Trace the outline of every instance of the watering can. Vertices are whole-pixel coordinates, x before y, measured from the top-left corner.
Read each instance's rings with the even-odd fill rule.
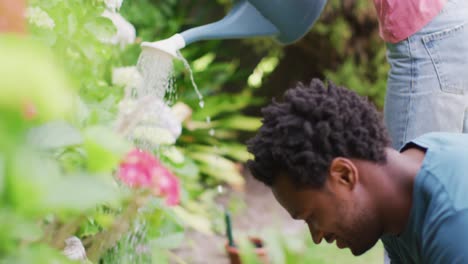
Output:
[[[310,29],[317,19],[325,6],[327,0],[239,0],[228,14],[222,19],[216,22],[202,26],[190,29],[181,33],[178,33],[167,39],[154,42],[143,42],[141,47],[158,49],[168,53],[177,58],[177,51],[187,45],[200,40],[219,39],[230,39],[263,36],[273,36],[282,44],[289,44],[301,38]]]

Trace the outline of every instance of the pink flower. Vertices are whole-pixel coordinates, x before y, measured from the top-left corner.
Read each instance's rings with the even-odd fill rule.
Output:
[[[155,195],[162,196],[166,196],[166,201],[168,205],[177,205],[179,202],[180,190],[179,186],[180,186],[178,179],[168,170],[164,167],[160,165],[160,166],[154,168],[152,173],[156,179],[154,182],[157,183],[152,186],[152,189]]]
[[[155,167],[160,166],[160,165],[156,158],[149,153],[139,150],[135,149],[128,153],[123,162],[121,162],[119,170],[119,176],[122,181],[128,185],[132,187],[151,187],[153,178],[152,171]]]
[[[154,194],[158,196],[162,196],[166,197],[166,203],[169,205],[177,205],[180,200],[180,185],[178,179],[151,154],[141,150],[135,149],[128,153],[123,161],[121,162],[118,175],[123,182],[131,187],[140,188],[150,188]]]

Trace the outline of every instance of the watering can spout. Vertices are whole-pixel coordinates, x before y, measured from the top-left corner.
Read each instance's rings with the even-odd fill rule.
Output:
[[[186,46],[186,43],[184,39],[181,35],[182,34],[176,34],[171,37],[166,39],[154,42],[143,42],[140,46],[144,49],[154,49],[162,51],[170,55],[175,58],[179,57],[178,56],[177,52]]]
[[[307,32],[317,19],[325,6],[327,0],[238,0],[228,15],[219,21],[206,25],[190,29],[165,40],[150,43],[146,42],[142,43],[142,47],[147,48],[156,48],[166,52],[175,57],[178,50],[196,41],[214,39],[224,39],[243,38],[261,36],[274,36],[280,43],[285,44],[292,43],[301,37]]]

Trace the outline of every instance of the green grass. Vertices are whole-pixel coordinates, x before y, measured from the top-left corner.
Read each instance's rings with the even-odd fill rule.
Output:
[[[380,241],[370,250],[364,254],[357,257],[353,255],[349,249],[339,249],[335,243],[331,244],[323,242],[319,245],[315,245],[307,231],[301,232],[295,235],[287,235],[278,230],[271,229],[264,232],[262,236],[266,246],[271,264],[379,264],[383,263],[383,246]],[[252,251],[247,248],[252,246],[247,242],[248,247],[241,248],[244,264],[256,264],[260,263],[256,258]]]

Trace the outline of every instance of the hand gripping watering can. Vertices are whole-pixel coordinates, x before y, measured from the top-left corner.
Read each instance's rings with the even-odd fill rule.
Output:
[[[225,17],[219,21],[206,25],[190,29],[181,33],[176,34],[169,38],[164,40],[153,42],[146,42],[142,43],[142,48],[155,48],[166,52],[177,58],[176,52],[187,45],[200,40],[219,39],[227,39],[242,38],[260,36],[274,36],[281,44],[288,44],[293,42],[304,36],[317,19],[325,6],[327,0],[239,0]]]

